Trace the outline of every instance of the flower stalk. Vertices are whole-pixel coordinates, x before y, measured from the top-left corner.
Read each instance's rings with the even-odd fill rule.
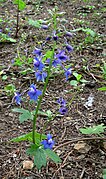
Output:
[[[54,42],[52,53],[52,55],[50,61],[49,66],[47,74],[47,76],[44,86],[42,94],[39,98],[39,101],[38,101],[35,113],[33,120],[33,129],[32,133],[33,143],[35,144],[36,143],[35,136],[36,127],[36,123],[38,112],[39,109],[43,98],[45,94],[49,79],[52,65],[52,62],[54,58],[54,53],[56,45],[56,42]]]

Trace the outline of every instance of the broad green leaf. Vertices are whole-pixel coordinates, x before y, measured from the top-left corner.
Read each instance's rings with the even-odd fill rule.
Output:
[[[20,11],[25,9],[26,5],[26,3],[22,0],[14,0],[13,3],[14,4],[18,5],[19,7],[19,9]]]
[[[5,85],[4,89],[7,94],[8,95],[12,95],[13,97],[15,90],[16,92],[16,89],[14,85],[12,84],[10,84],[6,86]]]
[[[106,169],[103,169],[103,179],[106,179]]]
[[[92,30],[90,28],[86,28],[88,29],[85,29],[85,31],[87,34],[93,36],[91,37],[95,37],[96,33]]]
[[[47,161],[46,156],[45,150],[41,148],[37,148],[34,156],[34,163],[38,170],[40,170],[42,166],[46,166]]]
[[[106,86],[99,88],[97,89],[101,91],[106,91]]]
[[[76,80],[71,80],[70,83],[70,85],[75,86],[79,85],[78,84],[78,81]]]
[[[13,142],[16,142],[27,141],[27,140],[31,142],[33,141],[32,138],[32,132],[30,132],[24,135],[22,135],[18,137],[14,138],[9,141]]]
[[[35,20],[29,19],[28,23],[30,24],[28,25],[31,25],[37,28],[41,28],[41,24],[42,26],[41,21],[37,20],[33,21]]]
[[[83,134],[98,134],[103,133],[105,128],[106,128],[106,126],[103,125],[105,124],[101,124],[96,126],[84,128],[80,128],[80,132]]]
[[[53,151],[49,149],[46,149],[45,152],[48,157],[56,163],[60,163],[61,161],[61,160],[57,154]]]
[[[77,73],[78,72],[73,72],[73,75],[76,77],[77,81],[81,81],[80,80],[82,77],[82,75]]]
[[[12,65],[17,66],[22,66],[23,63],[20,58],[16,58],[14,64]]]
[[[30,111],[26,110],[22,108],[15,108],[11,110],[14,112],[23,113],[19,115],[19,119],[21,123],[28,120],[29,119],[33,120],[33,116]]]
[[[36,151],[38,147],[36,144],[33,144],[30,146],[31,147],[26,150],[27,155],[29,155],[34,156],[36,153]]]
[[[27,140],[31,142],[33,142],[32,133],[33,132],[30,132],[24,135],[22,135],[18,137],[11,139],[11,142],[16,142],[27,141]],[[41,134],[36,132],[35,134],[35,138],[36,144],[38,144],[39,145],[41,141],[40,138],[41,138]],[[48,137],[46,135],[42,134],[42,140],[46,139]]]
[[[6,88],[3,89],[8,90],[13,90],[14,91],[15,90],[15,86],[12,84],[10,84],[4,87]]]
[[[54,51],[48,50],[45,55],[46,58],[52,58],[53,52]]]
[[[45,112],[38,110],[38,115],[44,116],[48,116],[46,117],[51,118],[52,116],[52,112],[49,110],[48,110]],[[36,111],[32,111],[31,114],[34,115]]]

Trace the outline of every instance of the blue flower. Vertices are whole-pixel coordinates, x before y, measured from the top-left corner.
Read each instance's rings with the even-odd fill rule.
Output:
[[[21,94],[20,94],[17,92],[16,91],[14,98],[14,99],[16,103],[16,104],[21,105],[21,100],[22,102],[21,98]]]
[[[41,49],[35,48],[35,50],[33,52],[34,55],[36,55],[40,56],[41,54]]]
[[[69,37],[72,37],[74,35],[70,32],[66,31],[66,34],[65,35]]]
[[[72,73],[72,72],[71,68],[66,69],[68,70],[65,69],[65,73],[66,79],[67,81],[68,79]]]
[[[33,84],[31,84],[30,89],[28,92],[28,94],[31,100],[37,101],[38,97],[43,94],[42,93],[40,90],[37,90],[35,85]]]
[[[60,97],[57,102],[61,105],[59,106],[66,106],[66,101],[62,98],[64,97]]]
[[[52,141],[52,136],[49,134],[47,134],[47,139],[42,141],[41,143],[44,147],[44,149],[52,149],[55,143],[53,139]]]
[[[56,67],[57,65],[61,63],[62,62],[58,59],[55,59],[54,61],[53,59],[52,66]],[[50,63],[50,59],[47,59],[46,62],[49,63]]]
[[[46,41],[50,41],[51,39],[51,37],[49,35],[47,38],[46,36]]]
[[[72,52],[73,51],[73,47],[71,45],[67,44],[66,43],[66,48],[68,52]]]
[[[57,59],[61,61],[65,61],[69,59],[67,55],[65,55],[65,50],[64,52],[63,50],[59,52],[56,56]]]
[[[43,81],[44,83],[46,76],[47,78],[47,73],[45,72],[37,71],[39,72],[35,72],[35,75],[38,83],[38,81]]]
[[[47,25],[42,25],[41,28],[45,30],[47,30],[49,26]]]
[[[33,62],[34,66],[34,70],[38,70],[42,71],[42,70],[44,67],[44,65],[41,61],[41,59],[38,59],[36,56],[34,59],[34,64]]]
[[[68,111],[66,107],[64,106],[62,106],[59,110],[59,112],[63,115],[65,115],[67,112]]]

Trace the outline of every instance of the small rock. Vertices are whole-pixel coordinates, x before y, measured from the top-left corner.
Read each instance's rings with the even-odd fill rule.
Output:
[[[23,161],[23,169],[32,169],[34,165],[35,164],[31,161],[25,160],[27,161]]]
[[[70,117],[66,117],[66,120],[72,120],[72,118]]]
[[[90,146],[86,143],[82,141],[80,142],[78,142],[78,143],[74,145],[74,149],[81,153],[88,153],[91,148],[91,146]]]
[[[106,142],[103,142],[103,147],[106,151]]]
[[[81,160],[85,158],[85,155],[82,154],[76,158],[79,160]]]
[[[56,151],[59,156],[61,154],[61,150],[58,150]]]
[[[68,165],[67,164],[67,169],[72,169],[72,166]]]
[[[15,115],[13,113],[9,113],[9,116],[12,117]]]
[[[60,176],[60,179],[64,179],[64,177],[62,176]]]

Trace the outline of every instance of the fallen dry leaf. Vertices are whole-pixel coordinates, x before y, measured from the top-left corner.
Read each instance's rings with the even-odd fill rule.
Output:
[[[35,164],[31,161],[25,160],[27,161],[23,161],[23,169],[32,169],[34,165]]]
[[[79,142],[74,145],[74,149],[81,153],[87,153],[91,148],[91,146],[90,146],[86,143],[82,141],[80,142]]]

